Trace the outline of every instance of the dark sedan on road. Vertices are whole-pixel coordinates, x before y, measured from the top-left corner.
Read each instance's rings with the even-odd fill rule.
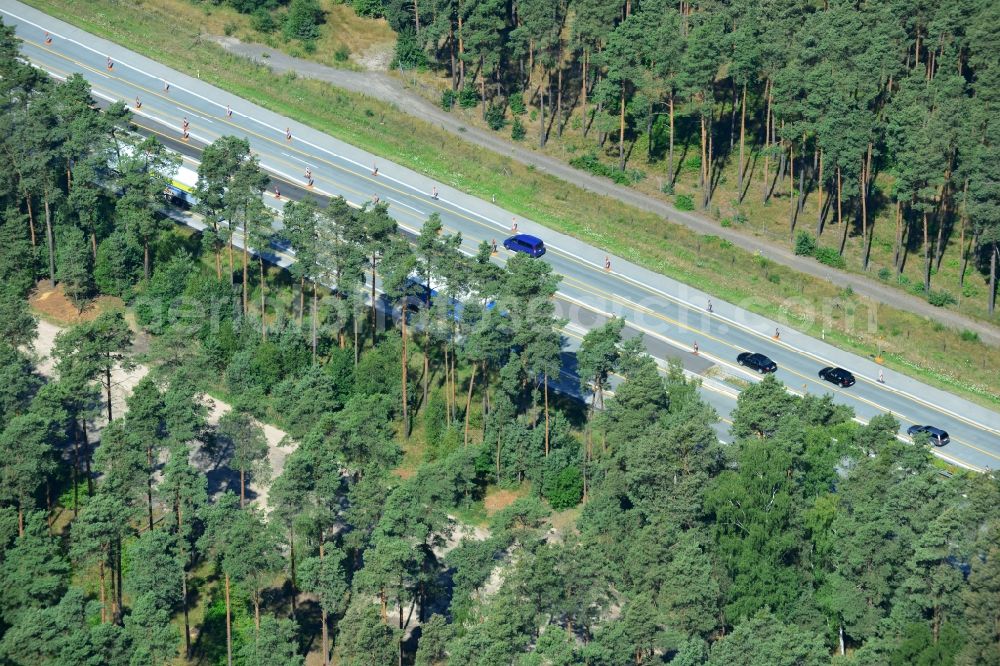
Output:
[[[737,357],[737,362],[741,365],[756,371],[761,374],[774,372],[778,369],[775,362],[771,360],[768,356],[758,353],[742,352]]]
[[[826,367],[819,371],[819,377],[827,381],[842,387],[848,387],[853,386],[856,382],[855,378],[851,372],[839,367]]]
[[[913,425],[907,429],[907,434],[913,438],[922,433],[927,435],[931,444],[941,447],[947,444],[950,440],[949,434],[945,431],[933,426],[925,425]]]
[[[523,253],[536,258],[542,256],[546,251],[543,241],[537,237],[527,234],[517,234],[503,241],[503,246],[510,251]]]

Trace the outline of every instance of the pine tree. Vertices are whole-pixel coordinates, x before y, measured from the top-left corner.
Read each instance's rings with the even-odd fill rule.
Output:
[[[270,465],[268,457],[269,447],[263,430],[249,414],[232,409],[219,420],[218,433],[226,442],[227,447],[231,449],[231,464],[240,472],[240,501],[241,507],[246,503],[246,477],[248,473],[260,481],[266,481],[270,475]]]

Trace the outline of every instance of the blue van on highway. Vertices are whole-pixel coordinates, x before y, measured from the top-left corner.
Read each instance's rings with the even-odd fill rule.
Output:
[[[534,236],[526,234],[518,234],[506,239],[503,243],[504,247],[510,251],[523,253],[533,257],[539,257],[545,254],[545,247],[542,240]]]

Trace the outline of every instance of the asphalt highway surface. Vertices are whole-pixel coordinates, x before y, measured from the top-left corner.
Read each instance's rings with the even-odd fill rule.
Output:
[[[225,135],[245,136],[273,181],[264,199],[278,209],[288,198],[343,196],[357,206],[379,197],[404,231],[415,232],[432,213],[438,212],[448,232],[462,232],[464,250],[472,253],[482,240],[495,240],[500,248],[497,260],[502,263],[509,255],[501,243],[514,229],[543,238],[548,251],[543,257],[561,277],[556,313],[569,321],[564,330],[569,352],[576,348],[585,332],[615,314],[628,320],[627,335],[643,335],[648,351],[661,362],[678,357],[688,372],[703,378],[703,394],[723,418],[719,434],[727,440],[725,424],[740,388],[760,377],[736,364],[736,355],[745,350],[766,354],[778,364],[777,376],[795,393],[831,393],[837,403],[851,405],[860,421],[890,411],[902,424],[901,433],[912,424],[929,424],[948,430],[952,442],[933,451],[950,462],[977,470],[994,469],[1000,464],[1000,414],[816,339],[648,270],[578,240],[553,231],[390,161],[370,154],[34,10],[16,2],[5,2],[0,14],[6,24],[15,25],[26,59],[60,79],[79,72],[91,83],[95,97],[105,101],[125,100],[132,109],[136,124],[185,156],[185,165],[194,170],[202,147]],[[846,389],[819,379],[818,372],[827,366],[841,366],[853,372],[858,383]],[[305,170],[311,171],[314,187],[306,188]],[[187,140],[182,138],[184,119],[189,123]],[[577,380],[565,377],[567,387]]]

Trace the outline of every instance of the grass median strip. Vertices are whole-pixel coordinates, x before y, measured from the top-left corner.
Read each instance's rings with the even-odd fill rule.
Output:
[[[837,286],[796,272],[738,248],[717,237],[701,235],[614,200],[591,193],[502,156],[456,140],[449,133],[377,100],[343,91],[320,82],[272,73],[268,68],[229,54],[197,30],[213,26],[203,21],[203,6],[170,1],[129,4],[113,1],[29,0],[28,4],[75,25],[345,141],[419,171],[459,189],[484,198],[496,195],[496,202],[515,213],[581,239],[651,269],[866,357],[882,356],[887,366],[990,407],[1000,407],[1000,355],[976,340],[910,313],[872,302]]]

